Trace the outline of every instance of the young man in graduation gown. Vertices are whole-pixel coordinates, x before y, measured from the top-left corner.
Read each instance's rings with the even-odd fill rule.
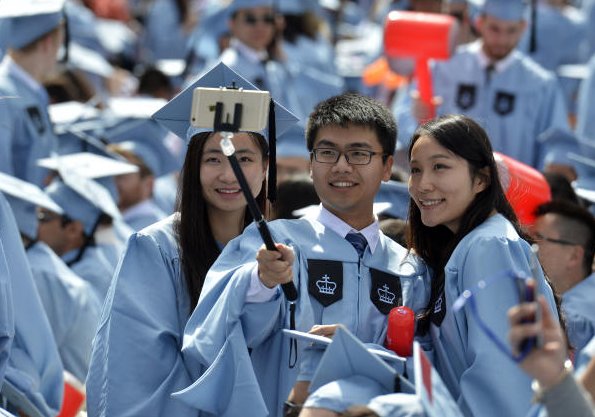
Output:
[[[55,416],[61,408],[63,392],[63,368],[53,335],[34,283],[16,223],[6,198],[0,192],[0,241],[4,250],[9,282],[8,289],[11,290],[12,305],[9,298],[1,300],[0,309],[13,307],[14,329],[14,337],[1,387],[2,407],[6,404],[8,410],[15,413],[19,411],[31,415],[50,417]]]
[[[48,113],[49,97],[42,83],[47,76],[52,73],[57,61],[57,55],[65,36],[63,0],[55,0],[44,2],[34,2],[30,0],[8,1],[0,3],[0,18],[4,18],[1,24],[7,32],[7,52],[0,64],[0,97],[4,98],[0,102],[0,170],[40,186],[44,185],[48,170],[36,165],[37,159],[49,156],[52,151],[57,149],[57,139],[53,132]]]
[[[524,6],[522,0],[486,0],[477,21],[477,28],[481,36],[479,40],[459,47],[449,60],[432,62],[433,96],[440,97],[440,104],[436,109],[437,115],[452,114],[464,114],[478,120],[487,131],[494,149],[533,167],[541,168],[539,134],[551,127],[568,128],[567,111],[561,89],[554,75],[543,68],[516,48],[527,25],[524,19]],[[429,108],[419,100],[411,100],[410,94],[401,94],[395,104],[394,112],[403,131],[408,131],[401,137],[407,141],[419,121],[427,118]]]
[[[82,177],[71,171],[63,171],[61,178],[55,178],[49,186],[45,188],[46,193],[65,211],[62,215],[43,208],[42,213],[46,218],[39,226],[39,240],[45,243],[79,276],[89,283],[98,299],[102,304],[114,273],[114,267],[107,258],[103,249],[97,246],[95,240],[96,233],[100,225],[120,216],[119,212],[107,189],[92,180]]]
[[[373,201],[381,182],[390,179],[397,129],[389,111],[376,101],[356,94],[345,94],[321,102],[310,116],[306,131],[307,147],[311,153],[310,172],[322,204],[313,215],[299,220],[277,220],[269,224],[278,251],[267,251],[256,228],[252,226],[227,246],[209,272],[198,304],[186,327],[183,352],[189,371],[196,382],[173,396],[209,415],[241,416],[249,409],[252,416],[281,416],[284,404],[295,384],[291,399],[299,403],[307,393],[307,385],[324,350],[285,338],[281,329],[293,327],[308,332],[315,326],[317,334],[332,335],[336,324],[343,324],[363,342],[384,343],[388,313],[394,307],[405,304],[415,310],[422,309],[429,296],[429,275],[426,267],[404,249],[381,233],[373,209]],[[293,308],[278,284],[293,282],[298,290],[294,321]]]
[[[590,212],[586,209],[576,205],[562,201],[554,201],[539,206],[536,211],[536,219],[533,229],[534,236],[539,248],[539,257],[544,269],[547,274],[552,286],[561,297],[561,309],[564,315],[566,323],[566,332],[570,344],[578,354],[595,335],[595,312],[592,305],[592,301],[595,294],[595,274],[592,267],[594,258],[595,246],[595,220]]]
[[[42,207],[62,215],[62,209],[58,206],[40,189],[34,185],[0,172],[0,191],[4,192],[12,210],[18,227],[35,284],[54,336],[64,368],[80,381],[84,381],[88,371],[92,342],[99,319],[102,305],[90,285],[72,271],[49,246],[37,239],[39,223],[49,218],[38,215],[38,208]]]

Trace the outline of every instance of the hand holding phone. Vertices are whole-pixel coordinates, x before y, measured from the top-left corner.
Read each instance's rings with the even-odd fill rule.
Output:
[[[519,304],[524,303],[531,303],[536,302],[537,296],[536,281],[532,278],[519,278],[516,280],[519,299]],[[539,334],[538,336],[527,338],[522,341],[519,346],[519,350],[522,354],[535,348],[539,348],[543,346],[543,335]],[[521,323],[533,323],[540,322],[542,318],[542,312],[540,304],[536,303],[535,313],[524,317],[521,321]]]

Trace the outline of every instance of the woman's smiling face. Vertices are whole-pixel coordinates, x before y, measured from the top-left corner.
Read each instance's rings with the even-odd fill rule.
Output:
[[[244,210],[247,203],[227,157],[222,152],[219,144],[220,140],[219,134],[213,134],[207,140],[204,146],[200,166],[200,179],[203,195],[210,209],[226,211]],[[247,133],[236,133],[232,140],[236,150],[235,154],[249,185],[253,195],[257,196],[260,192],[266,175],[266,164],[257,140]]]
[[[412,149],[410,161],[411,173],[409,180],[409,193],[420,211],[423,224],[429,227],[443,225],[447,227],[454,233],[458,231],[461,219],[469,206],[477,194],[486,188],[485,182],[478,176],[473,177],[467,161],[441,145],[433,138],[423,134],[415,143]]]

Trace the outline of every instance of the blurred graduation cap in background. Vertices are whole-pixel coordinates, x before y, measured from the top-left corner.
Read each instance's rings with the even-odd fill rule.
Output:
[[[94,180],[107,189],[111,196],[114,202],[119,201],[119,194],[114,179],[115,176],[138,172],[139,168],[125,160],[124,158],[117,154],[113,153],[114,157],[111,157],[112,153],[104,155],[88,152],[79,152],[60,156],[58,155],[38,160],[39,165],[57,172],[61,170],[66,170],[84,178]]]
[[[180,138],[189,142],[192,137],[198,133],[213,131],[213,128],[202,128],[191,126],[191,113],[194,90],[199,87],[215,88],[224,87],[233,87],[245,90],[258,90],[256,87],[224,64],[219,63],[199,78],[194,81],[152,116],[156,120]],[[276,136],[280,135],[298,120],[295,116],[281,105],[271,100],[268,123],[266,128],[257,132],[265,137],[269,145],[269,167],[268,190],[267,195],[274,200],[276,185]],[[202,121],[210,125],[210,121]]]
[[[274,0],[234,0],[229,4],[227,12],[230,16],[239,10],[252,8],[259,7],[274,7]],[[296,1],[297,4],[302,1]]]
[[[90,179],[82,177],[73,171],[65,168],[59,168],[60,178],[56,178],[52,182],[45,190],[48,195],[64,210],[65,215],[74,220],[79,220],[83,225],[86,236],[92,236],[100,222],[103,214],[113,219],[120,219],[120,213],[108,190],[98,183]]]
[[[36,185],[4,173],[0,172],[0,192],[4,193],[10,205],[20,231],[24,235],[32,241],[36,240],[38,224],[37,207],[41,207],[58,214],[63,214],[62,208],[54,201],[40,188]]]
[[[376,214],[406,220],[408,216],[410,196],[408,190],[408,186],[406,183],[390,180],[392,181],[382,182],[374,200],[376,204],[381,203],[385,204],[383,209]]]
[[[318,13],[321,9],[320,3],[315,0],[276,0],[276,6],[279,12],[283,14],[295,15],[299,15],[311,11]]]
[[[115,176],[138,172],[138,167],[126,161],[107,157],[88,152],[83,152],[38,159],[38,165],[58,172],[62,168],[73,172],[82,177],[92,179],[101,178],[107,176]]]
[[[502,20],[513,21],[523,20],[525,15],[525,4],[523,0],[485,0],[479,11],[482,13]]]
[[[9,48],[20,49],[30,44],[59,26],[65,20],[64,4],[65,0],[2,0],[0,3],[0,18],[4,18],[1,23],[8,26],[8,35],[4,45]]]
[[[156,143],[145,143],[135,140],[128,140],[117,144],[120,149],[131,152],[132,153],[142,160],[142,161],[151,172],[152,175],[156,177],[162,176],[179,169],[179,167],[174,158],[170,155],[168,157],[168,152],[163,144]]]

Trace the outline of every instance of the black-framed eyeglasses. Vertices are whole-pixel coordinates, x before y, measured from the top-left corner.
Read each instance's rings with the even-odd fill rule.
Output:
[[[344,151],[340,151],[332,148],[314,148],[311,153],[312,153],[316,162],[322,163],[333,164],[337,163],[342,155],[344,155],[348,163],[354,165],[366,165],[370,163],[373,155],[385,155],[384,153],[371,151],[368,150],[356,149]]]
[[[273,25],[275,22],[275,18],[274,14],[265,14],[261,16],[258,16],[251,13],[246,13],[243,18],[244,23],[245,23],[251,26],[255,26],[260,22],[269,25]]]
[[[562,239],[558,239],[546,237],[537,232],[534,233],[536,242],[538,245],[540,241],[545,241],[562,245],[572,246],[579,245],[581,244]]]

